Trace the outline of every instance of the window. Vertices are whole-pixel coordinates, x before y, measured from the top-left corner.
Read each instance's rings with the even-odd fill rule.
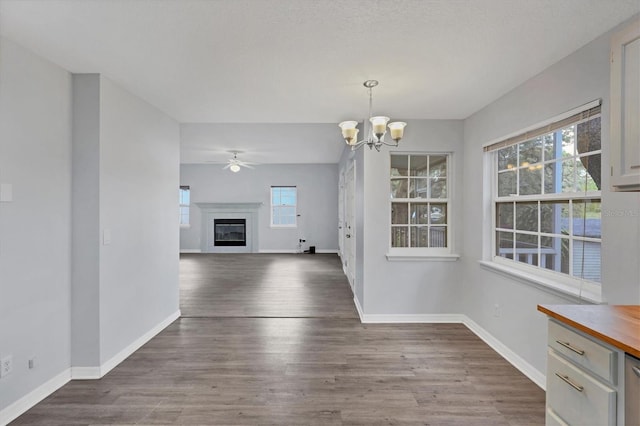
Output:
[[[601,147],[600,107],[596,106],[522,135],[485,147],[493,168],[493,259],[523,266],[531,271],[549,271],[573,278],[575,283],[587,281],[599,283],[601,279]]]
[[[448,240],[449,236],[448,227],[450,213],[448,188],[449,154],[391,154],[390,169],[391,209],[391,248],[449,248]]]
[[[297,199],[297,189],[295,186],[279,187],[271,187],[271,225],[275,227],[295,227],[297,224],[297,215],[296,211]]]
[[[180,226],[189,226],[190,222],[190,186],[180,186],[179,191],[179,208]]]

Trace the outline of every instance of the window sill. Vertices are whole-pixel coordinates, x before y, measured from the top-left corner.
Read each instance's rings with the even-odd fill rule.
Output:
[[[514,278],[523,283],[534,286],[558,295],[566,297],[568,296],[577,301],[585,301],[590,303],[599,304],[604,302],[600,294],[583,290],[575,286],[533,273],[525,271],[506,265],[497,262],[481,260],[479,264],[484,268],[510,278]]]
[[[180,228],[183,229],[187,229],[191,227],[191,225],[189,224],[180,224]]]
[[[293,229],[297,228],[297,225],[270,225],[270,228],[275,229]]]
[[[461,255],[455,254],[438,254],[418,253],[414,254],[408,253],[387,253],[386,256],[387,260],[391,262],[408,262],[415,261],[413,262],[424,261],[457,261]]]

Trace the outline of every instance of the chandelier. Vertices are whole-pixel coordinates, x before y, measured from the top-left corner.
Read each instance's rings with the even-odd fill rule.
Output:
[[[370,149],[374,148],[379,152],[382,145],[393,146],[398,146],[398,142],[402,139],[406,122],[396,122],[388,123],[391,118],[383,116],[372,116],[372,89],[380,83],[376,80],[367,80],[362,84],[368,89],[369,95],[369,120],[371,129],[368,133],[366,128],[367,124],[365,121],[365,133],[367,136],[365,139],[358,141],[358,136],[357,121],[345,121],[338,124],[342,131],[342,136],[353,151],[365,145],[369,146]],[[395,142],[386,142],[384,138],[388,126],[391,138]]]

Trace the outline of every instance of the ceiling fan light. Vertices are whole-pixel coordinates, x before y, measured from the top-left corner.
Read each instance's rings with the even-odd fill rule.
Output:
[[[240,171],[240,166],[236,164],[232,164],[229,168],[232,172],[236,173]]]
[[[393,122],[388,124],[389,130],[390,130],[390,134],[392,139],[397,142],[401,139],[403,138],[403,134],[406,123],[404,122]]]

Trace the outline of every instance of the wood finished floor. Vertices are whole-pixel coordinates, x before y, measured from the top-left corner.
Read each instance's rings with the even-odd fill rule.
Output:
[[[307,317],[358,318],[349,284],[342,270],[339,258],[335,255],[319,254],[314,255],[282,254],[218,254],[214,255],[182,254],[180,265],[180,304],[182,317]]]
[[[334,255],[188,255],[181,257],[182,311],[187,316],[179,319],[100,380],[70,382],[15,421],[12,425],[293,425],[544,425],[544,392],[516,370],[464,326],[457,324],[361,324],[353,308],[352,295]]]

